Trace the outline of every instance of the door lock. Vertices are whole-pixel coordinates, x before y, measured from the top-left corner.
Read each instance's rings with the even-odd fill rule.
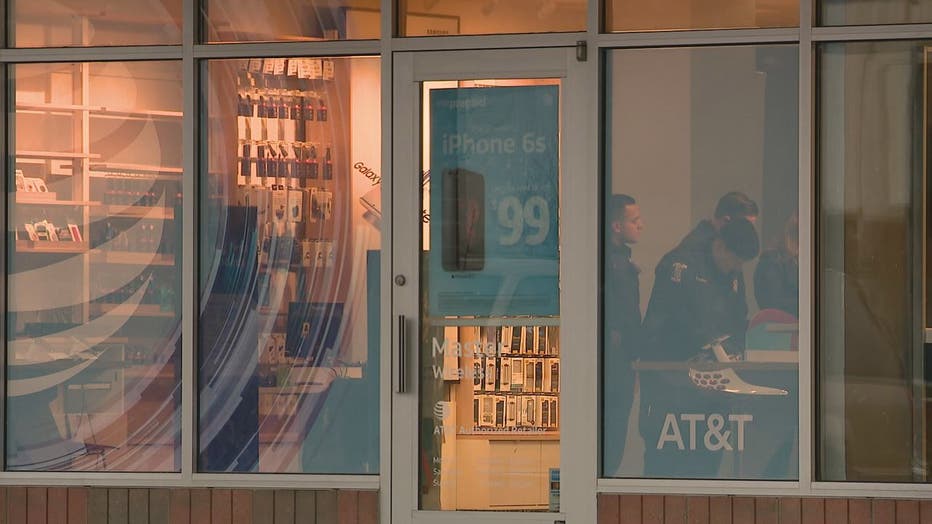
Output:
[[[406,277],[403,275],[399,274],[394,277],[394,283],[398,286],[404,286],[406,283]]]

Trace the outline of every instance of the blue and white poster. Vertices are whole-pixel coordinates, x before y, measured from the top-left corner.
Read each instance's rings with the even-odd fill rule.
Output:
[[[430,203],[429,312],[435,316],[484,316],[559,315],[558,275],[559,87],[554,85],[539,86],[437,89],[430,92],[430,156],[431,184]]]

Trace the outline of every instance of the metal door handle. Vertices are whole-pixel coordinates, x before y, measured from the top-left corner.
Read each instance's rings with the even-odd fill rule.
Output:
[[[396,393],[407,393],[407,348],[406,317],[403,315],[398,315],[397,329],[398,341],[398,364],[396,382]]]

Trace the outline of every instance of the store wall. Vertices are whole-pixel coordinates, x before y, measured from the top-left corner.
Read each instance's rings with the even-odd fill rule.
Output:
[[[600,495],[598,502],[598,524],[655,524],[668,523],[751,524],[776,524],[865,523],[882,524],[932,522],[932,501],[878,499],[830,498],[702,496],[662,495]]]
[[[31,487],[0,488],[0,522],[15,524],[65,524],[124,524],[128,523],[175,524],[231,524],[235,523],[278,524],[313,523],[318,524],[374,524],[378,522],[378,491],[332,490],[166,489]]]

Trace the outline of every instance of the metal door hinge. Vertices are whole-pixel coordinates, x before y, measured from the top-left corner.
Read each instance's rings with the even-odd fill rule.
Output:
[[[576,44],[576,57],[577,61],[583,62],[587,61],[587,42],[584,40],[579,40]]]

